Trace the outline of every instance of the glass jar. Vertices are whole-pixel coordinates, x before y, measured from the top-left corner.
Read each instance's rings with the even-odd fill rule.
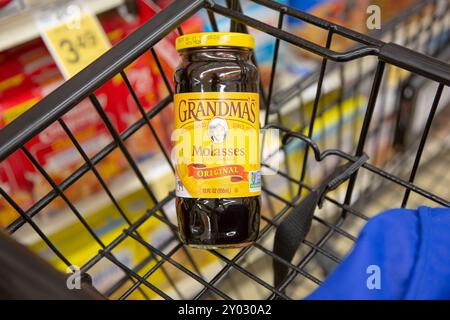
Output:
[[[247,34],[211,32],[185,35],[177,38],[177,48],[182,60],[175,73],[176,92],[174,100],[175,129],[181,131],[173,136],[176,144],[190,139],[192,144],[186,144],[182,156],[178,148],[176,153],[176,206],[180,238],[187,245],[203,248],[241,247],[251,243],[258,237],[260,216],[260,195],[261,189],[259,143],[259,97],[258,92],[259,76],[257,68],[252,62],[254,42],[253,37]]]

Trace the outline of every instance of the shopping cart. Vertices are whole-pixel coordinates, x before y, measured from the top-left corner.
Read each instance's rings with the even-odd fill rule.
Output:
[[[62,200],[86,231],[98,249],[80,267],[79,273],[87,291],[67,290],[64,277],[8,237],[0,241],[2,255],[8,255],[9,264],[0,264],[0,274],[8,274],[8,294],[13,297],[71,297],[165,299],[238,299],[242,298],[273,299],[292,299],[304,297],[320,284],[351,248],[360,229],[370,217],[389,207],[415,207],[419,204],[450,207],[449,177],[450,149],[448,136],[450,65],[444,62],[449,59],[450,17],[449,2],[436,0],[421,1],[397,17],[380,31],[368,36],[270,0],[251,0],[278,13],[278,25],[271,26],[245,14],[239,1],[227,1],[227,6],[204,0],[176,0],[128,37],[0,131],[0,161],[18,152],[22,153],[52,187],[51,191],[24,211],[3,187],[0,195],[21,216],[5,230],[21,243],[21,230],[28,228],[50,249],[46,260],[56,259],[73,270],[73,257],[64,253],[55,239],[36,219],[41,211],[56,198]],[[258,241],[249,247],[237,250],[197,250],[182,246],[176,234],[176,221],[173,214],[175,192],[160,196],[157,183],[147,181],[160,170],[169,170],[173,176],[170,154],[153,127],[153,122],[171,105],[173,90],[154,49],[155,45],[171,32],[183,33],[180,24],[201,10],[206,10],[213,31],[218,29],[216,17],[220,15],[231,19],[231,31],[247,32],[251,27],[272,36],[275,42],[270,81],[266,87],[261,83],[262,127],[280,130],[282,145],[263,159],[262,165],[273,174],[264,177],[261,231]],[[278,227],[286,217],[296,212],[305,197],[341,163],[357,165],[336,189],[324,195],[322,207],[314,213],[308,234],[301,242],[292,259],[284,259],[273,250],[274,236]],[[85,162],[61,182],[55,182],[27,148],[25,143],[56,122],[61,127]],[[86,174],[93,174],[103,189],[112,207],[122,216],[123,230],[108,240],[92,227],[79,206],[65,192]],[[117,198],[95,166],[116,149],[121,153],[152,204],[137,217],[129,218]],[[113,140],[95,155],[88,155],[62,118],[87,97],[110,133]],[[151,53],[167,86],[167,95],[148,111],[139,103],[124,69],[146,51]],[[119,74],[131,92],[142,117],[120,133],[103,109],[94,91]],[[291,86],[275,92],[279,50],[285,44],[321,58],[319,68]],[[142,127],[147,127],[154,135],[166,162],[166,167],[143,167],[128,149],[127,141]],[[284,30],[283,21],[289,16],[325,31],[324,45],[311,42]],[[156,243],[141,234],[142,226],[153,221],[163,225],[170,236]],[[147,255],[138,263],[131,264],[116,252],[123,244],[145,248]],[[99,280],[89,276],[95,270],[112,268],[121,272],[107,288],[92,288]],[[333,43],[338,38],[345,38],[355,44],[344,52],[333,50]],[[287,270],[287,275],[274,285],[272,265],[273,261]],[[336,118],[331,136],[329,121],[330,113]],[[273,168],[270,159],[281,159],[280,168]]]

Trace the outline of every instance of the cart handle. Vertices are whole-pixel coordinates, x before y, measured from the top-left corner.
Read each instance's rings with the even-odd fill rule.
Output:
[[[434,80],[448,86],[450,85],[450,65],[440,60],[434,58],[414,51],[399,45],[392,43],[387,43],[380,48],[379,55],[380,59],[390,64]]]

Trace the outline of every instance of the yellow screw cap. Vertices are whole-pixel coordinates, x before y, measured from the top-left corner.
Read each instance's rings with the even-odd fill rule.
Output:
[[[240,47],[254,49],[254,39],[251,35],[243,33],[227,32],[206,32],[202,33],[196,33],[188,34],[181,36],[176,39],[176,50],[178,51],[189,48],[200,47],[213,47],[217,46],[228,47]]]

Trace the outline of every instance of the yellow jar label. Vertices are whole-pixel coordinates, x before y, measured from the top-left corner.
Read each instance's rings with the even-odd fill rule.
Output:
[[[172,137],[175,143],[174,151],[176,162],[176,174],[177,178],[176,191],[177,196],[187,198],[228,198],[258,196],[261,191],[260,165],[259,122],[259,97],[258,93],[233,92],[205,92],[201,93],[185,93],[175,94],[174,99],[175,130]]]

